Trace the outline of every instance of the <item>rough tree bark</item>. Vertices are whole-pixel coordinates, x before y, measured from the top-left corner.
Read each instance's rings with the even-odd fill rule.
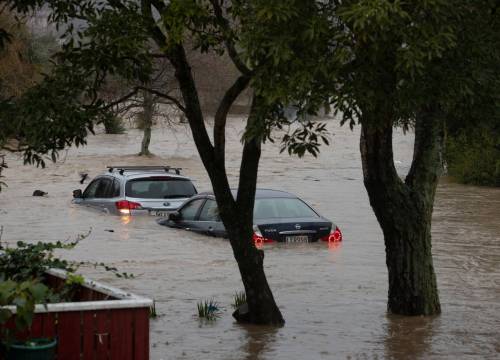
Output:
[[[441,167],[441,152],[443,144],[443,116],[438,108],[429,106],[418,113],[416,119],[414,153],[411,168],[404,182],[399,177],[394,166],[392,142],[393,122],[391,115],[386,115],[383,121],[368,118],[363,119],[360,146],[365,186],[369,196],[370,202],[383,231],[386,249],[386,261],[389,277],[388,312],[404,315],[431,315],[440,313],[440,305],[431,251],[431,222],[435,192]]]

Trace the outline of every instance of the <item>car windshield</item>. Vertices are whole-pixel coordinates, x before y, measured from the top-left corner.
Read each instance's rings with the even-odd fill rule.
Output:
[[[126,196],[129,197],[149,199],[183,198],[190,197],[197,193],[193,185],[189,180],[167,177],[150,177],[148,178],[143,178],[130,180],[126,184]]]
[[[279,218],[296,218],[319,217],[319,215],[300,199],[294,198],[267,198],[262,199],[256,199],[254,209],[254,219]]]

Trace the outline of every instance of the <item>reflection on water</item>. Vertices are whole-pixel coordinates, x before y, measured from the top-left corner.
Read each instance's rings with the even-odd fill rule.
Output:
[[[238,325],[240,326],[245,337],[245,339],[241,347],[241,359],[248,360],[259,360],[264,354],[272,351],[273,345],[276,340],[278,329],[274,327],[244,326]],[[230,359],[235,359],[235,357],[231,357]]]
[[[386,328],[387,332],[385,343],[385,358],[390,359],[425,359],[429,353],[433,330],[433,323],[440,320],[436,317],[404,317],[392,315],[388,315]]]
[[[100,135],[89,138],[89,145],[81,149],[71,149],[63,162],[40,169],[22,165],[22,159],[8,155],[9,168],[4,173],[9,186],[0,195],[0,225],[4,226],[3,242],[13,243],[18,240],[35,241],[63,240],[92,229],[92,233],[73,250],[63,254],[69,259],[108,263],[136,276],[132,279],[119,279],[92,268],[83,268],[84,272],[94,278],[155,299],[159,317],[151,322],[151,359],[158,359],[384,359],[494,359],[500,357],[500,190],[458,185],[443,179],[437,190],[433,227],[433,250],[443,314],[435,318],[386,316],[387,274],[382,234],[370,207],[362,181],[358,144],[359,132],[339,127],[332,122],[328,126],[335,133],[333,147],[324,148],[319,158],[298,159],[279,154],[279,144],[266,144],[263,149],[258,186],[294,192],[338,225],[343,233],[343,243],[287,244],[264,244],[266,273],[277,302],[286,318],[286,326],[279,329],[240,326],[231,319],[233,293],[243,289],[229,242],[157,225],[152,217],[122,217],[108,216],[71,204],[71,191],[80,187],[78,172],[84,171],[94,176],[112,164],[149,165],[167,164],[184,169],[200,191],[209,190],[209,182],[186,128],[154,129],[152,150],[156,157],[140,158],[135,156],[141,139],[140,132],[133,130],[124,135]],[[227,163],[230,183],[236,187],[243,121],[229,121]],[[224,309],[221,318],[212,324],[200,327],[195,315],[197,301],[214,298]],[[401,175],[409,170],[413,138],[396,132],[394,142],[396,166]],[[31,197],[34,188],[49,192],[47,197]]]
[[[327,242],[328,246],[328,249],[332,252],[339,251],[342,245],[342,242],[334,241],[329,241]]]

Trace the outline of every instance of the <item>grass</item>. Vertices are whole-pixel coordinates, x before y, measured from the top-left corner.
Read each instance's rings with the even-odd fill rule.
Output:
[[[243,291],[238,291],[240,292],[236,292],[233,297],[233,303],[231,306],[235,309],[236,309],[242,305],[247,302],[246,297],[246,293]]]
[[[197,303],[198,315],[200,319],[212,320],[216,320],[220,315],[220,309],[219,305],[215,300],[211,299],[209,300],[204,300],[200,302]]]
[[[156,309],[156,304],[154,299],[153,302],[153,303],[151,307],[150,306],[150,310],[149,317],[154,319],[155,318],[159,317],[158,316]]]

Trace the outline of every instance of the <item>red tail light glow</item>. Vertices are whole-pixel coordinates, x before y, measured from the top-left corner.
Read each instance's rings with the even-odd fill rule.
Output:
[[[120,200],[122,201],[118,201],[115,203],[116,207],[121,214],[126,215],[130,215],[131,210],[138,209],[142,207],[140,203],[132,202],[131,202],[127,200]]]
[[[252,237],[254,242],[257,243],[267,243],[274,242],[274,240],[266,238],[262,236],[255,233],[254,233]]]
[[[333,242],[338,242],[342,241],[342,234],[339,228],[338,227],[334,227],[336,228],[330,232],[330,234],[321,238],[322,241]]]
[[[257,226],[255,224],[253,228],[254,232],[252,238],[257,247],[261,247],[263,243],[267,243],[274,242],[274,240],[270,239],[264,237]]]

